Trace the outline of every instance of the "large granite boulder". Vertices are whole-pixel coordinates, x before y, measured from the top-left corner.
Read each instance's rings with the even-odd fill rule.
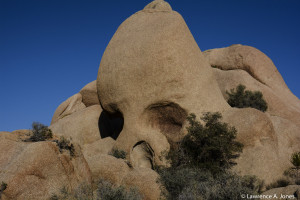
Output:
[[[168,141],[179,141],[185,133],[185,120],[188,113],[193,112],[199,115],[204,111],[224,111],[230,108],[224,99],[215,79],[212,69],[201,52],[184,20],[180,14],[172,10],[170,5],[163,1],[154,1],[138,12],[131,16],[121,24],[109,43],[103,55],[100,65],[97,80],[97,87],[99,99],[104,110],[111,115],[118,114],[124,118],[124,126],[116,140],[116,146],[129,154],[130,160],[136,166],[150,166],[154,163],[160,164],[159,155],[170,147]],[[132,154],[141,142],[146,142],[147,150]]]
[[[214,72],[217,81],[224,97],[227,98],[226,91],[230,91],[230,89],[235,88],[240,84],[244,85],[250,90],[257,90],[262,92],[268,104],[268,108],[267,112],[273,115],[281,117],[289,120],[300,126],[300,101],[288,88],[273,62],[264,53],[253,47],[241,45],[234,45],[225,48],[206,50],[208,51],[203,52],[210,64],[215,67]]]
[[[65,150],[61,151],[55,142],[48,141],[38,142],[25,142],[21,140],[18,134],[5,132],[0,132],[0,149],[6,151],[0,151],[0,180],[6,183],[7,187],[2,194],[2,199],[7,200],[48,199],[55,194],[59,194],[62,188],[64,187],[70,190],[75,189],[79,184],[84,183],[88,185],[92,183],[91,174],[88,164],[82,154],[79,146],[75,144],[75,155],[71,156],[69,152]]]
[[[99,101],[97,91],[96,84],[96,80],[91,82],[85,86],[80,90],[80,94],[82,95],[82,101],[86,107],[88,107],[94,105],[99,105]]]
[[[290,185],[285,187],[275,188],[271,189],[262,193],[261,195],[264,195],[264,199],[276,200],[279,199],[286,199],[284,200],[292,199],[296,200],[300,198],[300,186],[298,185]]]
[[[186,133],[187,122],[186,118],[189,113],[194,113],[199,117],[205,112],[221,112],[224,121],[237,128],[238,132],[237,139],[245,145],[244,150],[240,157],[234,170],[243,175],[255,175],[264,180],[267,184],[281,177],[283,172],[291,166],[289,160],[291,153],[300,150],[300,101],[290,91],[270,58],[255,48],[241,45],[234,45],[227,48],[215,49],[201,52],[181,15],[174,11],[168,3],[161,0],[155,0],[123,22],[118,29],[109,43],[103,55],[99,68],[97,80],[88,84],[78,93],[59,106],[53,117],[51,128],[55,134],[69,138],[78,143],[82,146],[84,156],[89,164],[94,177],[110,177],[116,183],[121,183],[127,174],[139,169],[152,168],[156,165],[166,164],[165,160],[161,158],[162,153],[169,149],[171,144],[180,140]],[[250,108],[242,109],[232,108],[226,103],[227,96],[226,92],[240,84],[246,85],[247,89],[261,91],[268,104],[268,109],[266,113]],[[114,148],[124,150],[127,154],[126,158],[134,169],[130,169],[123,162],[106,155]],[[120,176],[109,175],[116,173],[119,168],[122,172]],[[113,167],[107,169],[111,162]]]
[[[79,111],[75,112],[70,115],[66,116],[50,126],[48,127],[58,136],[62,136],[69,139],[70,138],[75,142],[81,145],[93,143],[95,141],[101,139],[98,123],[101,111],[102,111],[100,105],[95,105],[82,109]]]
[[[213,68],[214,73],[219,86],[225,99],[228,98],[227,92],[241,84],[245,85],[247,90],[258,91],[262,92],[264,98],[268,105],[268,110],[264,113],[258,114],[259,111],[250,113],[244,109],[240,109],[239,113],[233,114],[233,111],[227,111],[223,118],[238,129],[238,138],[245,146],[244,152],[239,159],[239,165],[235,168],[243,174],[254,174],[263,179],[268,183],[276,180],[281,177],[284,171],[291,167],[289,160],[292,153],[300,150],[300,102],[298,98],[291,93],[277,69],[269,57],[257,49],[252,47],[241,45],[233,45],[229,47],[209,50],[202,52]]]

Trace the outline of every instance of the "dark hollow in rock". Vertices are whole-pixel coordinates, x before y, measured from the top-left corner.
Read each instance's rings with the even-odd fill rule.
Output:
[[[181,132],[182,128],[187,116],[187,112],[177,104],[176,103],[168,102],[161,102],[159,103],[150,105],[146,110],[149,122],[151,123],[151,126],[159,128],[162,133],[166,135],[167,138],[173,140],[171,141],[176,141],[181,139]]]
[[[101,138],[111,137],[112,138],[115,140],[117,139],[123,128],[124,123],[124,119],[122,113],[118,112],[114,113],[113,114],[106,111],[102,111],[99,118],[98,125],[100,132]]]

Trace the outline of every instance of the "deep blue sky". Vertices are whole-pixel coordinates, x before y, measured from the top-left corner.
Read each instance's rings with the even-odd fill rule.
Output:
[[[103,53],[109,41],[120,24],[132,14],[142,9],[150,0],[116,0],[112,1],[86,0],[0,0],[0,89],[1,94],[0,103],[0,131],[10,131],[18,129],[29,129],[33,120],[49,125],[53,114],[58,105],[69,97],[78,92],[86,84],[96,79],[99,64]],[[273,61],[289,87],[296,96],[300,97],[300,4],[300,0],[208,0],[204,1],[188,0],[169,0],[170,5],[183,16],[202,51],[213,48],[224,47],[233,44],[242,44],[256,47],[268,55]]]

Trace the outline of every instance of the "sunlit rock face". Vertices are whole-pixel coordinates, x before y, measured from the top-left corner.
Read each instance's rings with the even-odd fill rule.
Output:
[[[300,101],[288,88],[273,62],[269,57],[259,50],[253,47],[242,45],[233,45],[229,47],[208,50],[202,53],[213,68],[214,73],[219,86],[225,99],[228,98],[226,91],[236,87],[240,84],[246,85],[247,90],[257,91],[261,91],[268,105],[268,110],[264,113],[261,112],[256,114],[247,109],[239,109],[239,114],[234,114],[230,110],[223,115],[225,120],[235,126],[238,130],[238,138],[245,146],[244,151],[239,160],[236,170],[244,174],[254,174],[268,182],[276,180],[282,176],[284,171],[288,169],[291,165],[289,160],[292,153],[300,150]]]
[[[185,133],[185,121],[189,112],[200,114],[205,111],[224,111],[230,108],[224,99],[215,79],[212,69],[202,54],[184,20],[181,15],[171,9],[168,3],[161,1],[153,1],[143,10],[136,13],[122,23],[107,46],[100,64],[97,81],[99,99],[104,110],[112,115],[117,113],[124,118],[124,126],[116,141],[116,146],[130,153],[132,161],[138,166],[150,166],[161,161],[157,158],[162,151],[169,148],[169,141],[179,141]],[[140,143],[145,144],[143,148],[138,147]]]
[[[116,140],[116,147],[123,149],[130,154],[130,159],[135,167],[149,167],[162,162],[157,158],[162,151],[169,148],[170,142],[179,141],[185,133],[186,121],[186,116],[192,112],[199,116],[206,111],[222,113],[226,122],[237,127],[239,132],[238,139],[245,144],[244,152],[239,159],[235,170],[242,174],[254,174],[269,182],[281,176],[283,169],[288,167],[288,160],[291,152],[299,149],[299,134],[295,134],[285,131],[289,138],[293,137],[294,141],[287,147],[283,146],[285,140],[279,132],[278,118],[274,119],[273,114],[289,121],[284,124],[290,123],[297,127],[299,123],[299,101],[288,89],[276,68],[270,59],[256,48],[239,45],[235,45],[227,49],[210,50],[202,53],[181,16],[176,12],[164,1],[154,1],[143,10],[136,13],[122,23],[112,38],[103,55],[99,69],[97,81],[97,87],[99,99],[104,111],[111,115],[121,116],[124,120],[124,125]],[[226,101],[226,91],[236,87],[238,83],[245,84],[247,88],[262,91],[270,107],[266,114],[253,109],[237,109],[229,107]],[[281,93],[288,98],[283,102],[278,93]],[[234,76],[227,75],[230,73],[238,74]],[[216,68],[211,68],[212,64]],[[144,145],[142,149],[140,144]]]
[[[79,146],[74,143],[74,156],[71,156],[69,152],[64,150],[60,150],[56,143],[51,141],[33,142],[24,142],[23,139],[27,137],[28,131],[22,130],[21,131],[5,132],[0,132],[0,180],[8,185],[0,197],[4,200],[45,199],[50,199],[55,194],[60,194],[61,189],[64,187],[69,190],[76,189],[80,184],[85,183],[87,186],[91,184],[92,180],[92,175],[88,165],[81,151]]]
[[[166,164],[165,160],[160,157],[162,153],[170,148],[170,144],[181,140],[186,133],[186,118],[189,113],[194,113],[199,117],[205,112],[222,112],[223,121],[235,126],[238,131],[237,139],[244,144],[244,149],[233,170],[242,175],[256,175],[267,183],[277,180],[290,165],[289,159],[292,152],[300,150],[300,100],[291,93],[270,58],[255,48],[241,45],[234,45],[226,48],[216,49],[201,52],[181,15],[174,11],[166,1],[158,0],[152,2],[142,10],[134,14],[122,23],[107,46],[100,63],[97,80],[88,84],[77,94],[73,96],[60,105],[55,113],[50,127],[56,135],[68,137],[81,145],[84,156],[88,163],[94,178],[109,178],[116,183],[130,185],[135,183],[149,199],[156,199],[159,194],[158,186],[151,192],[145,185],[145,176],[150,183],[155,183],[156,174],[152,169],[155,165]],[[239,109],[230,107],[226,102],[227,96],[225,91],[235,88],[239,84],[243,84],[250,90],[257,90],[262,92],[269,108],[265,113],[252,108]],[[113,158],[110,154],[113,148],[123,150],[127,153],[126,160]]]
[[[287,119],[300,126],[300,100],[290,91],[276,67],[270,58],[262,52],[253,47],[242,45],[233,45],[229,47],[208,50],[203,53],[211,65],[215,67],[214,72],[221,90],[226,99],[226,91],[236,87],[239,83],[247,86],[247,89],[260,91],[263,93],[264,97],[268,104],[268,108],[267,113],[273,116],[281,117]]]

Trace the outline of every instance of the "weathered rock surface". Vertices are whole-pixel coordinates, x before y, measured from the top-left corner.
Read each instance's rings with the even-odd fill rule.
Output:
[[[83,152],[85,157],[88,158],[86,157],[96,156],[100,154],[106,154],[106,155],[110,153],[111,152],[113,147],[115,143],[115,139],[114,141],[111,137],[107,137],[107,138],[97,140],[92,143],[83,145]]]
[[[134,14],[121,24],[106,48],[101,61],[97,79],[97,87],[99,99],[104,110],[111,113],[121,113],[125,120],[123,129],[116,141],[116,146],[126,151],[133,160],[131,153],[134,146],[141,142],[146,141],[150,147],[155,152],[152,159],[157,163],[161,162],[158,158],[161,152],[169,148],[168,140],[177,141],[183,136],[185,130],[184,125],[187,113],[193,112],[197,114],[206,111],[223,111],[229,108],[220,91],[214,77],[212,70],[203,55],[181,15],[176,12],[164,1],[154,1],[145,7],[145,9]],[[144,157],[137,155],[137,160]]]
[[[99,173],[102,173],[101,168],[102,170],[109,166],[104,164],[109,162],[108,161],[104,161],[107,155],[111,152],[115,142],[112,138],[109,137],[104,139],[98,140],[90,144],[87,144],[83,146],[83,153],[90,167],[92,173],[95,178],[99,177]],[[112,157],[110,156],[107,158],[109,159]],[[102,169],[101,166],[105,166]]]
[[[277,136],[278,142],[278,153],[279,153],[278,157],[280,161],[281,172],[282,171],[284,171],[293,166],[290,162],[290,156],[295,152],[299,152],[300,148],[300,130],[299,126],[298,126],[291,121],[288,120],[277,116],[271,116],[270,118],[273,124],[276,136]]]
[[[51,124],[53,124],[59,120],[65,117],[86,107],[82,102],[82,95],[80,94],[76,94],[69,98],[61,104],[59,106],[56,110],[52,118]]]
[[[83,104],[87,107],[94,105],[99,105],[99,101],[97,91],[96,84],[96,80],[91,82],[85,86],[80,90],[80,94],[82,95],[82,100]]]
[[[278,179],[282,174],[282,166],[287,164],[280,162],[279,156],[278,141],[277,136],[274,130],[273,124],[267,115],[255,109],[251,108],[239,109],[235,108],[228,111],[223,114],[224,122],[226,122],[233,126],[237,129],[237,140],[244,144],[243,152],[237,160],[238,165],[234,167],[235,171],[242,175],[256,175],[256,176],[264,179],[268,183],[272,182]]]
[[[141,168],[137,169],[134,169],[129,172],[122,180],[122,184],[127,186],[130,187],[136,187],[143,195],[146,200],[155,200],[160,199],[161,193],[160,189],[160,185],[157,182],[158,178],[158,174],[154,171],[148,168]]]
[[[91,169],[93,171],[93,175],[94,179],[104,179],[109,181],[117,185],[122,185],[126,187],[132,187],[137,188],[139,192],[143,195],[146,200],[155,200],[159,199],[161,193],[159,184],[157,182],[158,178],[158,174],[154,171],[150,169],[146,168],[135,169],[128,166],[125,160],[116,158],[110,155],[98,154],[93,159]]]
[[[204,55],[208,60],[211,65],[223,70],[233,70],[240,69],[245,71],[251,75],[255,79],[261,83],[266,85],[271,88],[285,93],[288,88],[280,74],[270,58],[264,54],[264,53],[253,47],[237,44],[239,45],[231,45],[230,47],[214,49],[208,50],[203,52]]]
[[[249,109],[239,109],[239,111],[230,110],[224,113],[224,120],[237,128],[238,132],[238,138],[245,146],[244,152],[238,160],[238,164],[236,170],[244,174],[254,174],[263,179],[269,183],[276,180],[282,176],[283,172],[291,166],[289,159],[292,153],[300,150],[300,100],[292,94],[284,82],[272,61],[264,54],[260,51],[252,47],[240,45],[235,45],[225,48],[208,50],[203,53],[210,63],[210,65],[215,67],[213,70],[219,86],[225,99],[229,96],[225,93],[231,89],[235,88],[240,84],[245,85],[247,90],[257,91],[261,91],[268,105],[268,109],[265,114],[258,111],[249,113]]]
[[[271,197],[269,198],[263,198],[266,199],[274,200],[281,199],[299,199],[300,195],[300,186],[298,185],[289,185],[289,186],[277,188],[274,188],[270,190],[263,192],[262,195],[267,195]]]
[[[94,105],[99,105],[99,103],[96,85],[96,80],[91,82],[82,88],[79,93],[75,94],[59,105],[54,114],[52,118],[51,125],[55,123],[59,120],[73,113],[81,110],[87,107]]]
[[[130,168],[123,159],[119,159],[114,157],[110,155],[99,154],[94,156],[94,158],[98,158],[93,160],[94,164],[92,167],[93,171],[93,177],[97,178],[101,178],[107,180],[108,180],[117,185],[120,185],[122,180],[130,170]]]
[[[57,136],[64,136],[81,145],[86,162],[82,155],[75,159],[71,159],[65,154],[60,154],[55,144],[50,142],[24,143],[19,141],[29,133],[24,130],[19,130],[13,133],[0,132],[5,139],[0,140],[1,149],[8,149],[8,153],[0,152],[0,178],[9,183],[4,198],[26,199],[36,193],[38,197],[48,196],[66,184],[73,189],[79,182],[89,181],[91,176],[95,179],[102,178],[107,179],[118,185],[136,186],[147,199],[158,199],[160,194],[159,186],[156,182],[157,174],[150,167],[167,163],[159,156],[171,147],[169,143],[179,141],[186,132],[186,118],[189,113],[194,113],[199,117],[205,112],[221,112],[225,121],[238,129],[237,139],[242,142],[245,146],[234,170],[243,175],[255,175],[269,183],[281,177],[284,170],[290,167],[289,157],[292,153],[300,150],[300,101],[289,90],[273,63],[267,56],[255,48],[241,45],[234,45],[227,48],[215,49],[201,52],[181,15],[174,11],[168,3],[161,0],[155,0],[123,22],[111,40],[104,53],[100,65],[97,80],[88,84],[58,107],[54,114],[50,128]],[[260,90],[269,105],[266,113],[250,108],[244,109],[231,108],[226,102],[226,92],[240,84],[245,85],[248,90]],[[107,155],[114,148],[125,150],[127,154],[126,161]],[[27,189],[29,184],[41,184],[41,190],[36,187]],[[90,168],[91,175],[83,176],[88,173],[87,162]],[[218,68],[211,68],[212,64]]]
[[[144,11],[147,12],[155,12],[162,11],[160,12],[167,11],[165,12],[169,11],[172,11],[172,9],[170,5],[168,4],[170,3],[168,3],[163,0],[154,0],[154,1],[150,3],[146,6],[145,5]]]
[[[238,128],[238,137],[246,146],[243,153],[239,159],[239,171],[246,173],[252,173],[264,179],[268,182],[274,181],[280,177],[287,168],[291,167],[289,160],[291,154],[296,151],[300,151],[300,102],[298,98],[293,95],[286,85],[272,61],[262,52],[252,47],[240,45],[233,45],[226,48],[214,49],[203,52],[212,67],[214,66],[214,73],[225,100],[229,96],[225,93],[231,89],[235,88],[240,84],[245,85],[248,90],[257,91],[261,91],[268,105],[268,109],[265,114],[265,119],[249,113],[248,115],[241,110],[240,114],[226,116],[225,114],[224,118]],[[253,127],[249,126],[250,120],[256,117],[257,121],[252,123]],[[251,147],[246,145],[256,140]],[[262,126],[265,123],[269,124]],[[253,160],[253,162],[246,161]]]
[[[5,151],[0,151],[0,180],[8,184],[1,197],[5,200],[18,200],[41,199],[49,199],[54,194],[58,194],[63,187],[74,189],[81,183],[91,184],[91,174],[87,163],[81,153],[79,146],[75,146],[76,156],[72,158],[68,152],[60,153],[56,143],[48,141],[40,142],[24,142],[20,141],[19,136],[12,133],[6,133],[0,132],[0,149],[5,149]]]
[[[288,119],[296,124],[300,127],[300,100],[292,94],[286,85],[274,64],[267,56],[260,51],[252,47],[240,45],[234,45],[226,48],[214,49],[205,51],[204,54],[209,61],[211,65],[217,67],[214,71],[217,81],[224,97],[227,98],[226,91],[230,91],[230,89],[235,88],[240,84],[242,84],[246,86],[248,90],[257,90],[262,92],[268,104],[268,108],[267,112],[273,115]]]
[[[57,136],[62,136],[68,139],[68,138],[72,138],[72,141],[81,145],[93,143],[93,142],[98,140],[101,139],[100,133],[98,125],[99,117],[102,110],[100,106],[101,105],[95,105],[88,107],[80,110],[80,111],[75,112],[71,115],[65,117],[53,124],[49,127]]]

